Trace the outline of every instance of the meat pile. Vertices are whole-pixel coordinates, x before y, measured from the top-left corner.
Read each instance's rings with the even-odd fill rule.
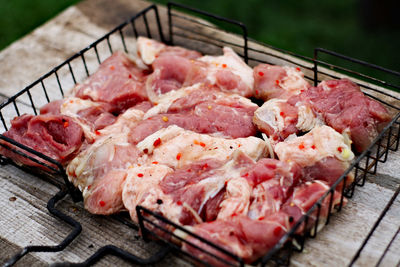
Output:
[[[3,134],[59,162],[65,167],[69,180],[82,191],[84,206],[90,213],[106,215],[128,210],[133,221],[137,222],[136,206],[140,205],[158,213],[250,263],[269,251],[329,189],[349,166],[354,156],[351,143],[356,151],[365,150],[390,118],[388,111],[381,104],[363,95],[358,86],[348,79],[324,81],[314,88],[309,85],[300,69],[262,64],[252,69],[229,47],[223,48],[223,54],[218,56],[204,56],[197,52],[180,47],[172,47],[140,36],[137,41],[137,55],[133,56],[118,51],[102,63],[97,71],[81,84],[77,84],[68,97],[49,103],[41,108],[39,116],[23,115],[12,120],[12,128]],[[189,242],[182,243],[182,249],[211,264],[221,265],[234,259],[192,236],[176,232]],[[342,199],[340,183],[332,196],[321,202],[320,221],[325,218]],[[2,147],[0,152],[20,164],[46,168],[38,163]],[[265,102],[260,108],[249,97],[259,98]],[[218,256],[222,262],[200,250],[201,248]],[[347,178],[347,186],[354,178],[350,173]],[[261,132],[264,139],[257,137]]]

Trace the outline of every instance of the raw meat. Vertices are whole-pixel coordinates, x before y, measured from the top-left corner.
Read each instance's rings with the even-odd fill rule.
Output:
[[[110,104],[112,107],[112,112],[119,114],[120,113],[140,102],[148,99],[145,88],[144,83],[147,77],[149,71],[138,68],[134,62],[124,53],[120,51],[116,52],[102,63],[97,71],[93,74],[83,83],[76,86],[72,92],[74,96],[84,99],[89,99],[98,102],[104,102]]]
[[[82,128],[70,117],[62,115],[49,115],[51,114],[33,116],[25,114],[15,118],[11,122],[11,128],[6,132],[3,135],[14,140],[19,143],[29,147],[65,165],[76,153],[80,148],[84,139]],[[0,153],[5,156],[11,158],[18,164],[39,167],[47,170],[47,168],[7,149],[0,147]],[[41,162],[54,166],[54,165],[44,161],[38,157],[14,146],[11,147],[31,156]],[[9,144],[2,141],[5,145],[10,146]]]
[[[151,65],[157,57],[164,55],[174,55],[190,59],[195,59],[201,57],[200,53],[196,51],[187,49],[177,46],[168,46],[164,44],[157,41],[140,36],[137,40],[137,51],[138,55],[146,65]]]
[[[247,97],[252,96],[254,80],[253,76],[252,69],[244,63],[242,59],[230,48],[223,47],[224,56],[204,56],[195,60],[180,56],[168,54],[159,56],[152,64],[154,71],[148,78],[146,84],[147,94],[152,102],[158,102],[159,96],[168,92],[199,83],[218,88],[220,90],[231,93],[235,93]]]
[[[98,102],[93,102],[89,100],[85,100],[78,98],[73,97],[69,97],[61,100],[52,101],[41,108],[40,111],[41,114],[66,115],[74,119],[82,128],[84,132],[86,139],[89,143],[92,143],[96,137],[96,131],[101,129],[108,125],[110,125],[115,122],[116,118],[113,114],[110,113],[111,108],[110,104]]]
[[[251,263],[258,258],[263,255],[271,249],[289,229],[289,217],[286,213],[278,212],[272,215],[267,217],[262,220],[252,220],[245,216],[236,216],[227,220],[216,220],[212,222],[204,223],[196,225],[189,229],[195,234],[209,241],[227,251],[235,255],[244,259],[245,263]],[[237,263],[233,258],[212,247],[190,235],[179,234],[184,236],[187,241],[183,243],[182,249],[197,257],[205,262],[214,266],[224,266]],[[205,250],[210,253],[219,257],[219,260],[189,244],[189,242]]]
[[[265,64],[260,64],[254,68],[253,72],[254,78],[254,96],[263,100],[266,101],[273,98],[287,99],[291,96],[300,94],[302,92],[307,90],[311,85],[304,79],[304,75],[299,68],[287,67]]]
[[[378,102],[369,98],[362,93],[358,85],[347,79],[329,80],[321,82],[317,87],[313,87],[288,101],[290,103],[294,103],[301,101],[309,103],[313,110],[323,118],[327,125],[332,127],[339,132],[343,133],[347,132],[353,142],[355,149],[359,152],[364,151],[378,134],[390,119],[390,115],[384,106]]]

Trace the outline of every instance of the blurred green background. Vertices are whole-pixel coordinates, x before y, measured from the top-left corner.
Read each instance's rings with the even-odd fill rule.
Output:
[[[400,9],[400,1],[390,0],[327,0],[323,1],[307,0],[264,1],[258,0],[237,1],[221,0],[176,0],[175,2],[186,4],[213,13],[243,22],[247,25],[250,37],[277,47],[307,56],[312,57],[314,47],[321,47],[325,48],[388,68],[400,71],[400,21],[398,13]],[[15,40],[28,33],[69,6],[78,2],[77,0],[0,0],[0,50]],[[155,2],[166,4],[165,0],[156,0]]]

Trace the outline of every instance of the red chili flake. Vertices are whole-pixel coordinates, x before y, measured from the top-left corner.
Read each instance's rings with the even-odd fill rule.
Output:
[[[73,104],[71,103],[75,102],[73,100],[69,100],[69,103]]]
[[[301,70],[299,67],[296,67],[297,72],[298,71],[302,71]]]
[[[182,203],[179,199],[177,202],[177,205],[181,206],[182,204]]]
[[[101,200],[100,202],[99,200],[99,205],[102,207],[104,207],[106,203],[105,202]]]
[[[199,146],[205,147],[206,145],[206,144],[202,142],[198,143],[201,145]]]
[[[188,168],[187,172],[191,172],[193,170],[189,169]]]
[[[259,73],[258,71],[259,76],[263,76],[264,74],[264,73],[260,71]]]
[[[157,161],[153,161],[152,164],[158,164],[158,162]]]
[[[306,90],[302,89],[304,90],[300,90],[301,94],[302,93]]]
[[[241,147],[241,144],[238,144],[238,147]]]
[[[148,153],[148,149],[146,147],[143,151],[143,153],[147,154]]]
[[[236,213],[234,213],[233,212],[232,217],[238,216],[238,214]]]
[[[132,77],[132,75],[130,73],[128,77],[130,80]]]
[[[246,173],[242,176],[247,177],[249,176],[249,173]]]
[[[208,164],[206,162],[203,166],[203,170],[206,170],[208,168]]]
[[[222,67],[225,68],[228,66],[226,64],[222,64]]]
[[[199,145],[199,141],[195,139],[193,142],[195,143],[193,144]]]
[[[276,227],[273,232],[273,233],[275,236],[279,236],[282,230],[282,228],[280,227]]]
[[[316,149],[316,146],[314,145],[311,146],[312,149]]]
[[[63,125],[64,127],[65,128],[69,126],[69,122],[67,121],[65,121]]]
[[[87,189],[90,190],[91,186],[92,185],[88,185]]]
[[[259,93],[259,92],[256,88],[255,93],[257,96]]]
[[[277,141],[278,140],[278,136],[274,135],[276,136],[273,136],[273,140]]]
[[[110,70],[114,70],[115,68],[112,64],[110,67]]]
[[[281,83],[279,82],[281,81],[277,80],[275,81],[276,85],[279,85]]]
[[[142,177],[145,176],[141,173],[138,173],[137,175],[138,177]]]
[[[338,147],[337,149],[341,154],[342,152],[342,147]]]
[[[280,116],[284,117],[283,116],[286,114],[284,112],[280,112]]]
[[[303,143],[302,142],[299,146],[298,145],[299,149],[304,149],[305,147]]]
[[[155,140],[153,144],[154,147],[156,147],[160,145],[161,143],[161,139],[159,138]]]
[[[176,159],[179,160],[180,160],[182,155],[183,154],[179,153],[176,155]]]
[[[95,134],[98,135],[102,134],[97,130],[95,130]]]
[[[64,156],[60,156],[60,159],[63,160],[66,158]]]
[[[257,219],[260,220],[260,221],[266,218],[264,217],[266,216],[262,216]]]

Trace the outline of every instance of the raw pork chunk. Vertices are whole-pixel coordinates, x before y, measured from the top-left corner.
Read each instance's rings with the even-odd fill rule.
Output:
[[[224,56],[204,56],[195,60],[177,55],[169,54],[158,56],[152,65],[154,71],[148,78],[146,84],[147,94],[152,102],[158,102],[159,96],[168,92],[199,83],[205,84],[206,86],[215,87],[222,91],[238,94],[247,97],[252,97],[254,81],[252,69],[244,63],[242,59],[229,47],[223,47]]]
[[[119,114],[120,113],[140,102],[148,99],[144,85],[147,76],[148,70],[142,70],[123,52],[116,52],[102,63],[97,71],[93,74],[83,83],[76,86],[73,90],[74,96],[84,99],[89,99],[93,101],[109,103],[112,107],[112,112]]]
[[[80,148],[84,139],[82,128],[70,117],[61,115],[38,115],[36,116],[26,114],[15,118],[11,122],[11,128],[6,132],[3,135],[14,140],[19,143],[29,147],[65,165],[76,153]],[[31,166],[35,166],[46,169],[47,168],[5,148],[1,147],[0,153],[7,157],[11,158],[18,164]],[[40,158],[14,146],[11,147],[33,157],[41,162],[44,162]],[[9,146],[8,142],[6,145]]]
[[[254,96],[263,100],[266,101],[273,98],[287,99],[291,96],[300,94],[302,92],[307,90],[311,85],[304,79],[304,75],[301,71],[300,68],[296,68],[284,66],[285,67],[280,66],[265,64],[260,64],[254,68],[253,72],[254,78]]]
[[[350,136],[356,150],[361,152],[368,148],[370,144],[390,119],[390,115],[385,107],[381,103],[369,98],[362,93],[359,86],[347,79],[329,80],[321,82],[317,87],[313,87],[294,98],[287,101],[292,104],[300,100],[310,104],[314,112],[322,116],[326,124],[330,126],[341,133],[347,132]]]
[[[66,115],[74,119],[82,128],[84,132],[86,139],[89,143],[93,142],[96,136],[96,132],[101,129],[115,122],[116,118],[113,114],[109,112],[112,108],[108,103],[95,102],[74,97],[69,97],[61,100],[52,101],[41,108],[40,111],[41,114]]]

